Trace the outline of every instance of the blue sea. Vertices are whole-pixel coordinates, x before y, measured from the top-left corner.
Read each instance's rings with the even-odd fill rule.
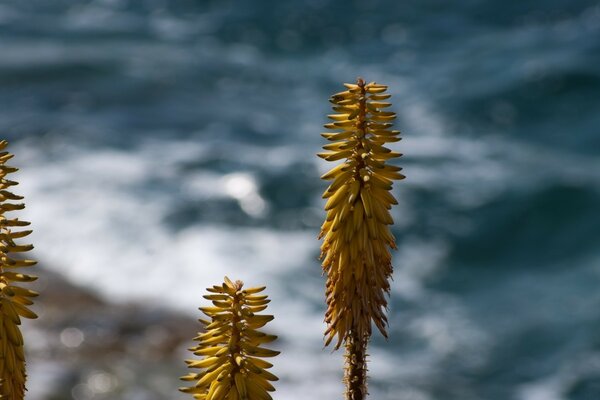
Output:
[[[341,398],[342,353],[323,348],[324,279],[320,270],[318,231],[324,217],[321,175],[330,165],[314,156],[325,142],[319,134],[330,110],[329,96],[360,77],[388,85],[403,140],[393,145],[407,179],[393,185],[399,203],[392,211],[398,246],[389,309],[390,339],[375,334],[370,347],[370,398],[381,400],[599,400],[600,392],[600,1],[572,0],[483,1],[332,1],[50,0],[0,1],[0,136],[9,140],[27,208],[21,217],[33,222],[35,255],[46,267],[118,304],[141,301],[196,316],[206,287],[220,282],[225,275],[252,285],[266,284],[275,317],[270,329],[280,337],[274,371],[281,378],[274,397],[283,400]],[[30,378],[31,395],[45,399],[32,360]]]

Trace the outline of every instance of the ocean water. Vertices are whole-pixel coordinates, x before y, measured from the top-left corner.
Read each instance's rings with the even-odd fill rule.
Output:
[[[390,302],[390,340],[375,335],[370,350],[370,394],[374,400],[600,400],[600,3],[596,1],[332,1],[325,0],[236,2],[167,0],[16,1],[0,2],[0,133],[10,142],[27,208],[22,218],[33,221],[35,256],[48,267],[116,302],[141,301],[196,315],[204,289],[227,275],[251,285],[267,284],[275,320],[270,328],[281,338],[274,372],[281,377],[275,397],[282,400],[340,398],[342,355],[322,348],[324,301],[316,235],[324,214],[320,194],[326,186],[317,177],[329,167],[314,156],[324,142],[319,134],[329,109],[328,97],[359,76],[389,85],[403,140],[397,146],[407,179],[393,186],[400,204],[392,209],[399,248],[394,254],[395,273]]]

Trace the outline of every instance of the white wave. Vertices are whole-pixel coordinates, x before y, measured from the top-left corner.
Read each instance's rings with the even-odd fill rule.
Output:
[[[557,365],[556,371],[551,374],[534,381],[528,382],[517,387],[515,392],[517,400],[566,400],[570,398],[569,391],[574,387],[582,380],[588,379],[597,382],[600,375],[600,353],[596,352],[581,354],[570,354],[567,359],[561,365]]]
[[[147,187],[147,181],[160,173],[152,161],[131,153],[104,151],[68,156],[64,159],[29,166],[20,173],[20,192],[26,196],[28,206],[22,217],[34,222],[32,239],[36,244],[36,254],[51,267],[58,270],[78,282],[93,286],[106,295],[124,299],[142,296],[155,297],[157,288],[164,290],[161,297],[177,306],[184,285],[189,285],[188,289],[198,286],[197,293],[210,283],[221,280],[227,272],[234,277],[253,280],[278,274],[291,268],[302,268],[311,251],[318,246],[312,234],[304,232],[276,232],[258,228],[236,228],[221,226],[198,226],[172,233],[163,221],[171,210],[169,195]],[[190,186],[214,191],[213,196],[231,197],[242,201],[257,200],[256,185],[251,174],[235,173],[219,177],[198,175]],[[140,285],[130,286],[131,279],[140,279]]]

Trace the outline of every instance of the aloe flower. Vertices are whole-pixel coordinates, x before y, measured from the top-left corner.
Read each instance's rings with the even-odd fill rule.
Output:
[[[233,282],[226,277],[223,284],[206,289],[212,293],[203,297],[212,302],[213,306],[199,308],[210,320],[199,319],[204,326],[204,333],[199,334],[194,340],[198,341],[198,345],[190,349],[195,355],[204,357],[199,360],[186,360],[189,367],[201,371],[188,374],[182,380],[194,382],[193,386],[179,389],[183,392],[192,394],[195,399],[208,400],[268,400],[273,399],[268,392],[275,390],[270,381],[278,381],[277,377],[266,370],[273,366],[262,358],[276,356],[280,352],[261,347],[265,344],[274,341],[277,337],[257,330],[273,319],[273,315],[259,315],[258,313],[266,309],[269,302],[266,295],[259,295],[266,288],[260,287],[244,289],[241,281]]]
[[[18,170],[5,164],[14,156],[4,150],[8,143],[0,140],[0,347],[0,399],[13,400],[20,400],[24,399],[26,375],[23,338],[19,328],[21,317],[28,318],[38,318],[28,307],[33,303],[30,298],[37,296],[36,292],[17,286],[21,283],[35,281],[36,277],[23,273],[23,269],[35,265],[37,262],[15,255],[31,250],[34,246],[27,244],[19,244],[14,241],[25,237],[32,232],[28,230],[12,230],[29,225],[29,222],[21,221],[16,218],[7,218],[6,213],[24,209],[24,204],[10,202],[24,199],[23,197],[12,194],[8,189],[18,183],[5,179],[7,175]]]
[[[348,400],[362,399],[366,394],[366,346],[371,334],[371,324],[375,324],[381,333],[386,337],[387,318],[385,314],[392,270],[390,249],[396,248],[395,240],[389,228],[393,221],[388,210],[397,202],[391,192],[393,180],[403,179],[400,168],[386,162],[391,159],[402,155],[388,149],[384,144],[399,141],[399,131],[391,130],[392,122],[396,116],[393,112],[384,110],[392,105],[386,101],[391,95],[384,93],[388,87],[374,83],[367,83],[359,78],[356,84],[344,84],[348,90],[332,96],[333,110],[337,113],[327,116],[333,121],[324,126],[332,131],[321,135],[332,142],[323,147],[326,152],[317,155],[328,161],[345,160],[321,177],[332,182],[322,196],[327,200],[325,207],[327,216],[320,231],[322,268],[327,277],[326,286],[327,309],[325,319],[328,327],[325,333],[327,346],[336,337],[336,349],[345,341],[347,349],[346,383]]]

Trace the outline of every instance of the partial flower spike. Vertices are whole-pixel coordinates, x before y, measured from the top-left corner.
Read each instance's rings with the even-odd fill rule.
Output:
[[[322,267],[327,276],[326,291],[327,304],[326,321],[327,325],[326,338],[327,345],[337,336],[337,348],[351,331],[359,338],[368,337],[371,333],[372,321],[385,337],[387,321],[385,313],[392,271],[390,248],[396,248],[395,240],[389,228],[393,221],[389,211],[397,201],[390,192],[394,180],[404,179],[399,167],[389,164],[388,160],[402,155],[387,148],[385,144],[400,141],[399,131],[391,129],[396,114],[386,110],[390,105],[386,86],[373,83],[366,84],[360,77],[356,84],[345,84],[347,90],[332,96],[333,109],[336,113],[328,116],[333,122],[324,125],[333,132],[321,134],[332,143],[323,146],[326,151],[317,155],[329,161],[345,160],[321,177],[332,182],[322,196],[327,200],[325,207],[328,216],[322,226],[320,236],[323,240],[321,248]]]
[[[199,308],[202,312],[208,316],[209,320],[199,319],[204,326],[204,333],[199,334],[195,339],[199,344],[189,350],[197,356],[202,356],[200,360],[186,360],[189,367],[200,371],[191,373],[181,378],[182,380],[192,382],[193,386],[180,389],[182,392],[191,394],[195,399],[206,400],[268,400],[272,398],[269,392],[276,390],[270,382],[279,380],[276,376],[266,370],[273,366],[262,358],[276,356],[280,352],[264,348],[264,344],[274,341],[277,337],[258,330],[273,319],[273,315],[259,315],[258,313],[266,309],[269,302],[266,295],[259,294],[266,288],[260,287],[244,289],[241,281],[233,282],[226,277],[223,284],[206,289],[211,293],[203,297],[212,302],[213,306]]]
[[[13,211],[22,210],[25,206],[21,203],[13,203],[24,198],[9,192],[11,186],[17,185],[17,182],[6,179],[7,175],[18,170],[5,164],[14,156],[4,150],[8,143],[0,140],[0,347],[0,399],[13,400],[20,400],[24,399],[26,375],[23,337],[20,331],[21,318],[38,318],[28,307],[33,303],[31,298],[36,297],[37,293],[20,286],[20,284],[36,280],[36,277],[24,273],[26,268],[36,264],[36,262],[25,258],[22,254],[32,249],[33,245],[16,243],[18,240],[30,234],[30,230],[19,230],[30,224],[17,218],[9,218],[6,214]]]

